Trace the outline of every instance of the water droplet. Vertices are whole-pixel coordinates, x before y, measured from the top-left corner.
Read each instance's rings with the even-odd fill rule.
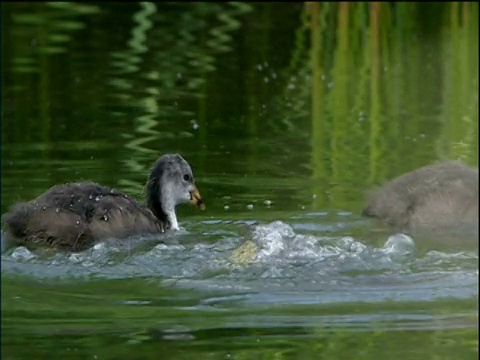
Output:
[[[257,65],[257,69],[258,71],[262,71],[263,68],[262,65],[258,64],[260,65]]]
[[[265,83],[268,83],[269,82],[269,78],[267,77],[265,77],[264,80]]]
[[[319,196],[317,194],[313,194],[312,197],[312,199],[315,199]]]
[[[198,123],[197,124],[196,120],[193,119],[191,120],[190,121],[191,124],[193,129],[196,130],[200,127]]]
[[[252,210],[253,210],[254,206],[253,204],[248,204],[247,207],[247,209]]]
[[[268,207],[272,205],[272,201],[268,200],[266,200],[265,199],[264,204]]]
[[[102,218],[103,218],[104,221],[108,221],[108,217],[105,213]]]
[[[231,208],[227,205],[225,205],[224,208],[225,211],[227,211]]]
[[[99,199],[100,201],[101,195],[95,197],[95,201],[97,201],[98,203]]]
[[[76,222],[76,225],[79,225],[80,223],[80,221],[78,219]]]
[[[57,214],[59,212],[59,208],[56,208],[55,211]]]

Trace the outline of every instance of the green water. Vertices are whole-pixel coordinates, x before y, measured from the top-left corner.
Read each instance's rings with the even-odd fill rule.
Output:
[[[33,253],[21,247],[2,253],[2,354],[3,358],[154,359],[392,359],[476,359],[478,355],[478,246],[416,241],[415,251],[404,257],[387,249],[387,236],[359,215],[368,189],[409,170],[444,159],[457,159],[478,167],[478,3],[376,3],[248,3],[2,3],[2,202],[2,215],[16,202],[34,198],[54,184],[89,179],[115,187],[141,200],[149,166],[162,153],[179,152],[189,161],[208,209],[204,213],[185,205],[177,210],[183,231],[165,238],[106,245],[78,254]],[[247,241],[256,242],[261,252],[240,262],[235,253]]]

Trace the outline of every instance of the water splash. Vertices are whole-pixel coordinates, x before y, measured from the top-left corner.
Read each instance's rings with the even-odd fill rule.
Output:
[[[382,246],[376,247],[363,240],[351,236],[319,235],[297,233],[292,226],[280,220],[267,224],[254,225],[206,223],[202,227],[216,227],[199,235],[183,231],[158,237],[106,241],[80,253],[57,253],[37,251],[33,252],[22,247],[7,250],[2,256],[2,274],[19,274],[39,278],[58,278],[70,281],[95,278],[115,279],[136,277],[160,279],[163,285],[185,288],[191,288],[228,294],[223,301],[232,302],[231,296],[243,294],[236,302],[255,303],[281,302],[288,303],[332,303],[349,301],[426,300],[448,296],[458,298],[467,298],[478,295],[478,254],[469,252],[445,253],[433,250],[417,258],[415,240],[404,234],[397,234],[388,238]],[[232,230],[246,227],[247,233]]]

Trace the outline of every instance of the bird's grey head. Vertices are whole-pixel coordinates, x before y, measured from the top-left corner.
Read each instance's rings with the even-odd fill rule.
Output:
[[[178,225],[175,212],[175,208],[178,204],[190,202],[197,205],[203,210],[204,206],[198,190],[195,185],[193,174],[190,166],[186,160],[178,154],[167,154],[159,158],[153,166],[147,187],[147,191],[148,205],[159,219],[164,222],[173,229],[178,229]]]

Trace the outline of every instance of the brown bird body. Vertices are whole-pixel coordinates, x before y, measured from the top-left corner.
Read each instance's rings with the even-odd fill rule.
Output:
[[[388,182],[378,190],[371,194],[363,211],[363,215],[380,219],[392,226],[398,231],[410,233],[426,233],[439,234],[466,233],[478,238],[478,168],[471,168],[455,161],[448,161],[441,163],[423,167],[398,177]]]
[[[108,238],[125,238],[129,236],[160,233],[170,228],[179,229],[175,213],[176,205],[185,202],[192,202],[203,208],[203,203],[196,187],[190,165],[179,155],[164,155],[154,164],[147,185],[147,207],[142,205],[132,198],[117,190],[91,182],[85,182],[56,185],[32,201],[15,205],[11,211],[3,216],[7,239],[16,244],[31,246],[45,245],[68,250],[79,251],[87,248],[98,242]]]

